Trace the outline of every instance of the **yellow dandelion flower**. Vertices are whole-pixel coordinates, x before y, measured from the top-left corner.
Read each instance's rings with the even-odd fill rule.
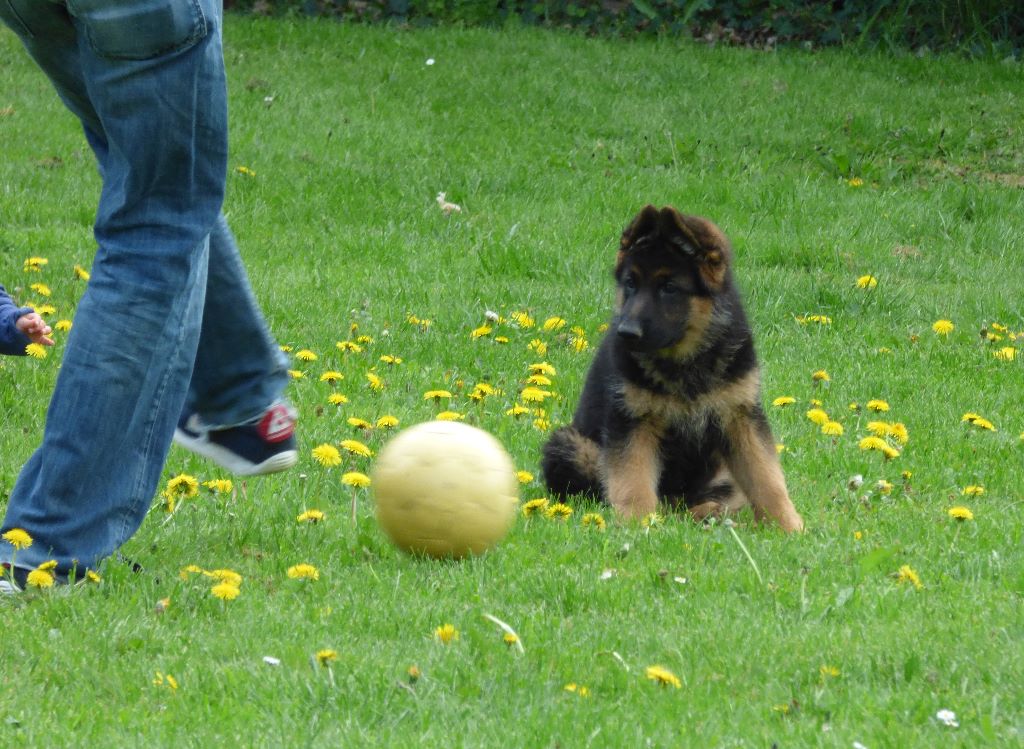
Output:
[[[563,503],[559,502],[550,505],[545,509],[544,514],[547,519],[565,521],[573,514],[573,508]]]
[[[27,548],[31,546],[33,542],[32,537],[24,530],[19,528],[15,528],[3,533],[1,537],[9,543],[14,549],[19,550]]]
[[[240,588],[226,581],[214,585],[211,589],[211,594],[218,599],[226,601],[231,601],[238,597],[240,593]]]
[[[288,353],[292,351],[293,347],[289,345],[285,344],[280,344],[279,349],[283,352]]]
[[[290,369],[286,371],[291,379],[301,379],[305,377],[305,372],[298,370]]]
[[[995,432],[997,430],[992,422],[987,419],[979,417],[970,422],[974,426],[983,430]]]
[[[830,420],[821,425],[821,433],[827,436],[842,436],[844,429],[841,423]]]
[[[312,362],[317,360],[318,358],[317,354],[312,351],[308,349],[302,349],[295,353],[295,357],[301,361],[306,362]]]
[[[239,588],[243,580],[242,576],[238,573],[229,569],[216,569],[209,571],[202,571],[203,575],[235,586]]]
[[[831,378],[826,370],[818,370],[813,372],[811,376],[814,382],[829,382]]]
[[[59,332],[66,333],[70,331],[73,325],[72,320],[63,319],[56,322],[53,327]]]
[[[531,517],[537,514],[541,514],[545,512],[549,505],[549,500],[546,498],[536,498],[523,504],[521,510],[523,517]]]
[[[878,283],[877,278],[871,275],[863,275],[856,280],[856,287],[862,289],[872,289],[876,287]]]
[[[369,421],[356,417],[350,417],[346,420],[348,425],[354,428],[362,430],[370,430],[374,427]]]
[[[828,414],[822,408],[812,408],[806,412],[806,417],[815,424],[819,426],[822,426],[830,421]]]
[[[356,343],[364,346],[372,344],[374,339],[368,335],[361,335],[356,338]]]
[[[528,371],[532,374],[542,374],[551,377],[557,376],[557,371],[552,365],[545,361],[538,362],[528,365]]]
[[[985,488],[980,485],[967,485],[962,491],[962,495],[967,496],[982,496],[985,492]]]
[[[940,319],[933,323],[932,328],[933,332],[942,336],[947,336],[954,330],[955,326],[950,320]]]
[[[398,365],[403,363],[403,359],[397,356],[384,354],[380,356],[379,360],[384,363],[391,365]]]
[[[862,540],[863,536],[863,532],[858,530],[854,532],[854,539],[858,541]]]
[[[446,410],[437,414],[435,418],[441,421],[459,421],[465,418],[464,414],[454,411]]]
[[[344,374],[331,370],[322,373],[319,379],[322,382],[327,382],[331,384],[334,384],[344,378]]]
[[[341,480],[343,484],[357,488],[370,486],[372,480],[365,474],[358,472],[348,472],[342,475]]]
[[[338,393],[332,393],[328,396],[327,401],[332,405],[342,405],[348,403],[349,399],[345,395]]]
[[[460,638],[460,633],[452,624],[448,623],[435,628],[435,638],[446,645]]]
[[[896,578],[898,583],[908,583],[918,590],[922,589],[923,585],[916,571],[908,565],[902,565],[896,573]]]
[[[231,492],[233,488],[233,482],[229,479],[214,479],[203,482],[203,486],[215,493],[222,494],[226,494]]]
[[[641,526],[645,528],[651,528],[664,525],[664,516],[656,512],[652,512],[644,516],[641,521]]]
[[[876,412],[886,412],[890,410],[890,406],[886,401],[878,399],[872,399],[867,402],[866,407],[870,410]]]
[[[891,459],[899,456],[899,451],[892,447],[880,437],[872,436],[862,438],[858,443],[858,447],[862,450],[867,451],[877,451],[882,452],[887,459]]]
[[[37,343],[29,343],[25,348],[25,353],[30,357],[38,359],[42,359],[46,358],[47,354],[46,348],[42,345]]]
[[[527,387],[522,390],[520,395],[523,401],[530,403],[541,403],[547,398],[552,396],[552,392],[535,387]]]
[[[102,578],[99,574],[89,568],[88,570],[86,570],[85,580],[90,583],[97,584],[102,582]]]
[[[310,509],[299,514],[296,518],[297,522],[315,524],[325,520],[325,515],[322,511],[315,509]]]
[[[906,445],[909,440],[909,433],[905,425],[900,422],[888,424],[888,435],[893,438],[902,445]]]
[[[34,283],[30,285],[31,290],[45,297],[49,297],[52,293],[50,288],[46,284],[40,283]]]
[[[516,417],[531,413],[528,407],[518,404],[514,404],[512,408],[505,410],[505,415],[510,416]]]
[[[50,588],[54,586],[55,582],[54,576],[50,571],[38,568],[29,572],[26,579],[28,586],[40,589]]]
[[[471,339],[477,339],[489,335],[493,330],[491,326],[485,324],[471,331]]]
[[[577,353],[581,353],[589,349],[589,342],[583,337],[577,336],[570,339],[570,347]]]
[[[373,372],[367,372],[365,376],[372,391],[379,392],[384,389],[384,381],[377,375]]]
[[[959,521],[970,521],[974,519],[974,516],[972,512],[969,508],[962,506],[956,506],[951,508],[947,512],[948,516],[953,519]]]
[[[236,167],[235,171],[240,174],[247,177],[255,177],[256,175],[255,171],[248,167],[243,165],[239,165],[241,166]]]
[[[76,279],[79,280],[87,281],[91,278],[89,272],[85,270],[82,266],[76,264],[73,271]]]
[[[287,575],[290,579],[308,580],[319,581],[319,570],[313,565],[306,563],[301,563],[288,568]]]
[[[886,437],[889,433],[889,424],[882,421],[871,421],[867,423],[866,428],[870,433],[877,437]]]
[[[360,345],[353,341],[346,340],[336,342],[335,346],[344,353],[360,353],[364,350]]]
[[[1014,361],[1016,354],[1016,348],[1007,346],[993,352],[993,356],[1000,361]]]
[[[373,453],[370,448],[360,441],[349,439],[347,439],[340,442],[340,446],[346,451],[352,454],[363,457],[372,457]]]
[[[387,429],[397,427],[400,423],[398,418],[392,415],[384,415],[376,420],[376,427]]]
[[[592,512],[584,515],[581,520],[581,524],[585,527],[591,527],[599,531],[605,530],[606,526],[606,522],[604,517],[600,513]]]
[[[819,667],[819,672],[823,680],[827,678],[835,678],[839,676],[841,672],[837,667],[829,665],[823,665]]]
[[[797,401],[794,397],[790,396],[781,396],[776,398],[772,401],[772,405],[776,407],[785,407],[793,404]]]
[[[474,384],[473,392],[485,397],[489,396],[500,395],[501,391],[488,383],[484,382]]]
[[[534,479],[534,475],[528,471],[522,470],[516,471],[516,477],[519,483],[524,484],[530,483]]]
[[[550,332],[553,331],[557,331],[563,328],[567,324],[565,319],[556,316],[546,319],[542,326],[542,330]]]
[[[419,668],[415,664],[408,667],[407,672],[406,671],[410,683],[415,683],[421,678],[422,674]]]
[[[548,377],[542,374],[533,374],[526,379],[526,383],[529,385],[545,387],[552,385],[552,380]]]
[[[509,316],[512,322],[518,327],[522,329],[527,329],[532,328],[535,324],[534,319],[525,312],[521,311],[514,311]]]
[[[571,682],[564,686],[564,691],[573,693],[582,698],[590,697],[591,693],[588,687]]]
[[[206,574],[206,571],[197,565],[193,564],[189,564],[179,572],[179,577],[183,580],[188,580],[190,574]]]
[[[667,669],[658,665],[655,665],[646,667],[645,672],[646,678],[654,682],[663,687],[671,686],[677,689],[681,688],[681,682],[677,676]]]
[[[189,498],[194,497],[198,494],[199,488],[199,481],[194,477],[187,474],[180,474],[168,480],[164,493],[165,497],[172,497]]]
[[[451,392],[444,390],[430,390],[425,392],[423,398],[425,400],[433,400],[436,404],[441,398],[448,399],[452,398]]]
[[[315,447],[312,451],[312,456],[317,462],[326,467],[333,467],[341,464],[342,460],[340,453],[332,444],[325,443]]]
[[[23,265],[23,270],[26,272],[41,272],[42,267],[48,264],[48,259],[41,257],[30,257],[25,259]]]
[[[52,572],[58,566],[58,562],[55,560],[48,560],[38,565],[36,569]]]
[[[876,488],[879,493],[883,495],[887,495],[891,493],[894,487],[892,483],[884,479],[881,479],[876,482]]]
[[[854,177],[846,180],[847,184],[851,187],[858,188],[864,186],[864,180],[858,177]]]
[[[336,650],[332,649],[321,649],[314,655],[319,665],[326,667],[331,663],[337,660],[338,654]]]
[[[545,432],[549,430],[551,425],[549,420],[544,417],[537,417],[533,422],[534,428],[542,432]]]
[[[548,348],[547,343],[539,339],[532,339],[527,346],[527,349],[541,356],[546,355]]]

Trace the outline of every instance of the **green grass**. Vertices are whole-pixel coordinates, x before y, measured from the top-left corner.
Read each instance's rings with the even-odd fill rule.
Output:
[[[146,567],[141,576],[112,561],[100,586],[36,592],[0,603],[0,744],[32,746],[750,746],[1021,746],[1024,724],[1022,496],[1024,354],[1006,362],[980,336],[996,322],[1024,333],[1020,296],[1024,225],[1024,91],[1020,64],[841,52],[769,54],[658,41],[626,43],[536,31],[408,31],[230,18],[226,28],[232,116],[232,159],[226,207],[272,327],[282,343],[319,354],[290,391],[301,415],[301,464],[286,475],[236,483],[230,499],[205,493],[168,515],[159,503],[124,552]],[[653,529],[611,523],[603,534],[581,526],[581,507],[567,523],[522,518],[496,551],[459,564],[415,560],[396,552],[377,529],[365,489],[354,525],[348,517],[351,491],[311,457],[314,446],[356,436],[378,451],[389,433],[357,434],[345,420],[393,414],[405,427],[436,414],[424,391],[452,389],[451,408],[503,439],[517,466],[538,476],[522,488],[523,500],[544,496],[537,462],[544,432],[507,416],[532,362],[545,359],[558,369],[546,415],[553,426],[568,421],[612,300],[610,269],[619,232],[647,201],[712,217],[734,241],[741,286],[763,361],[765,401],[791,394],[798,403],[770,411],[790,489],[809,530],[798,538],[751,525],[702,527],[675,515]],[[29,283],[51,286],[52,320],[70,318],[83,287],[71,270],[90,261],[98,178],[78,128],[9,34],[0,34],[0,279],[20,300],[42,302]],[[60,341],[46,360],[4,359],[0,365],[0,508],[40,435],[61,351]],[[893,462],[859,450],[871,398],[885,399],[911,439]],[[591,350],[577,354],[562,334],[501,324],[491,336],[470,340],[487,311],[561,317],[584,331]],[[178,578],[185,565],[237,570],[244,578],[239,599],[222,604],[201,577]],[[164,474],[225,479],[215,467],[174,448]],[[815,397],[846,432],[828,439],[803,416]],[[322,371],[342,371],[345,406],[329,405]],[[678,675],[682,688],[659,688],[643,676],[656,663]],[[284,573],[300,561],[318,566],[321,580],[301,586]],[[519,656],[484,613],[514,626],[526,650]],[[373,338],[362,353],[343,355],[334,344],[359,334]],[[466,394],[483,380],[503,390],[477,407]],[[984,433],[960,422],[968,410],[992,420],[998,431]],[[433,201],[440,190],[465,210],[447,219]],[[449,622],[462,636],[447,646],[435,641],[434,629]],[[957,503],[971,507],[976,519],[958,525],[946,514]],[[903,564],[918,571],[920,591],[893,577]],[[306,507],[328,514],[317,527],[295,522]],[[330,670],[310,663],[326,647],[339,653]],[[40,275],[22,272],[29,255],[49,258]],[[942,708],[955,710],[961,727],[945,727],[934,716]],[[796,315],[828,314],[832,325],[800,325]],[[940,317],[957,325],[946,340],[930,330]],[[370,391],[364,374],[375,367],[386,386]],[[543,358],[526,348],[533,338],[550,344]],[[866,273],[879,279],[872,291],[854,285]],[[889,496],[871,490],[881,478],[895,485]],[[826,387],[811,384],[818,368],[832,375]],[[986,487],[980,498],[960,495],[971,483]],[[410,314],[433,321],[425,330],[406,322]],[[589,698],[564,690],[569,682],[588,687]],[[866,480],[857,493],[846,488],[854,473]],[[423,677],[411,685],[405,673],[415,663]],[[153,684],[158,671],[180,685]]]

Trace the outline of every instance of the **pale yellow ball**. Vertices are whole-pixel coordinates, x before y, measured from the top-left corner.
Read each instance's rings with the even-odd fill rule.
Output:
[[[459,422],[433,421],[419,424],[403,431],[390,440],[380,452],[373,468],[371,485],[379,524],[399,549],[438,558],[460,558],[470,554],[478,554],[494,546],[507,535],[518,513],[518,484],[512,460],[496,437],[482,430]]]

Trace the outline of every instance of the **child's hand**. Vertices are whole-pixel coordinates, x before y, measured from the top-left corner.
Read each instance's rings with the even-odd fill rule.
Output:
[[[38,313],[32,312],[18,318],[15,324],[17,329],[29,338],[32,342],[48,346],[52,346],[55,342],[49,336],[52,330]]]

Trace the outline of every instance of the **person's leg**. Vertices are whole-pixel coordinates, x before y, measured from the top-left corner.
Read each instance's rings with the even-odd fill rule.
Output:
[[[270,333],[249,283],[247,274],[231,231],[224,217],[220,215],[210,235],[210,254],[206,298],[199,346],[184,413],[197,414],[209,429],[223,429],[259,419],[269,407],[281,399],[288,382],[287,359]]]
[[[54,35],[51,47],[39,33],[25,43],[59,90],[76,76],[54,76],[54,66],[78,64],[84,91],[60,91],[64,100],[87,99],[96,113],[98,128],[85,123],[104,178],[95,228],[98,250],[87,289],[77,309],[48,413],[42,444],[23,469],[12,491],[2,529],[22,528],[34,538],[33,546],[17,551],[16,564],[29,567],[54,558],[60,571],[95,565],[135,533],[152,502],[177,418],[183,406],[198,344],[207,277],[209,237],[220,211],[226,174],[226,95],[220,32],[220,10],[207,0],[161,0],[115,5],[97,0],[71,0],[68,6],[78,59],[68,57],[66,34]],[[19,21],[31,30],[31,8],[51,4],[13,0],[24,12]],[[0,543],[0,563],[16,555],[10,544]]]
[[[225,219],[220,216],[210,236],[210,258],[201,336],[189,391],[174,439],[180,445],[212,460],[236,475],[255,475],[285,470],[297,462],[296,442],[294,438],[295,412],[281,397],[289,379],[286,358],[270,334],[252,291],[234,239]]]

